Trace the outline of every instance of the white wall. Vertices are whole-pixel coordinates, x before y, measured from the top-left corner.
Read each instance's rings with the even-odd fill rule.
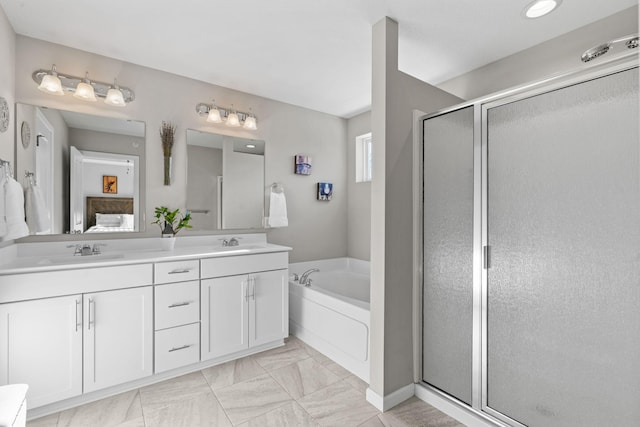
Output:
[[[369,111],[349,119],[347,127],[347,152],[348,214],[347,224],[348,236],[348,257],[364,260],[370,260],[371,213],[371,182],[355,182],[355,166],[356,148],[355,137],[371,132],[371,112]],[[377,143],[373,140],[373,144]]]
[[[190,79],[51,43],[22,36],[16,36],[16,81],[15,98],[20,102],[91,114],[140,120],[146,122],[146,235],[157,236],[157,229],[149,226],[155,206],[165,205],[171,208],[186,208],[186,128],[266,141],[265,187],[276,181],[284,186],[288,204],[289,227],[267,231],[271,242],[294,247],[290,260],[294,262],[345,256],[347,252],[346,120],[333,116]],[[116,78],[122,85],[130,87],[136,92],[136,100],[121,110],[101,103],[85,103],[70,96],[56,97],[40,92],[30,76],[35,69],[50,68],[54,62],[59,71],[74,75],[83,75],[87,70],[94,79],[108,82]],[[223,125],[210,125],[193,111],[197,102],[209,102],[213,97],[220,106],[234,105],[237,109],[247,111],[250,107],[257,114],[259,130],[255,132],[228,128]],[[163,159],[158,130],[163,120],[173,121],[178,126],[173,156],[173,182],[171,186],[163,186]],[[299,152],[313,156],[313,176],[301,176],[293,174],[293,156]],[[315,201],[315,184],[318,180],[335,183],[334,198],[330,203]]]
[[[464,99],[469,100],[556,74],[586,67],[581,61],[580,57],[584,51],[605,42],[630,34],[638,33],[638,5],[613,15],[497,61],[439,84],[438,87]],[[613,50],[597,60],[602,61],[614,55]]]
[[[15,76],[14,72],[15,68],[15,43],[16,35],[3,10],[0,6],[0,96],[6,99],[10,109],[10,125],[7,131],[0,134],[0,158],[9,161],[14,162],[14,131],[13,120],[15,112],[13,107],[15,100]]]
[[[413,383],[413,276],[414,272],[413,255],[413,109],[428,113],[459,103],[461,99],[398,71],[398,24],[387,17],[373,26],[372,107],[371,116],[373,144],[373,157],[371,251],[371,374],[370,387],[373,392],[383,397]]]

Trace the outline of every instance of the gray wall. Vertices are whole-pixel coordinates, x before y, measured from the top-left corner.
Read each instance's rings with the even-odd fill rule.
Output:
[[[6,99],[10,109],[10,125],[7,131],[0,134],[0,158],[9,161],[13,163],[14,159],[14,126],[13,126],[15,94],[15,42],[16,36],[2,8],[0,8],[0,96]]]
[[[347,154],[348,164],[347,171],[348,205],[348,217],[347,221],[348,239],[348,256],[363,260],[370,260],[371,210],[371,182],[355,182],[355,156],[356,148],[355,137],[371,132],[371,112],[369,111],[354,117],[348,120],[347,131]],[[375,140],[371,143],[375,144]]]
[[[398,24],[388,17],[373,26],[372,108],[371,119],[374,142],[373,153],[371,252],[371,373],[370,388],[381,397],[413,383],[413,276],[414,272],[413,253],[413,110],[432,112],[460,102],[459,98],[414,78],[398,70]]]
[[[144,121],[147,127],[146,148],[146,236],[157,236],[157,229],[149,226],[155,206],[165,205],[171,208],[186,208],[186,128],[266,141],[266,186],[277,181],[283,185],[287,198],[289,221],[289,227],[267,231],[270,242],[294,247],[290,258],[291,262],[347,256],[347,212],[346,155],[347,124],[345,119],[221,87],[51,43],[22,36],[16,36],[15,98],[20,102],[91,114]],[[136,100],[124,108],[112,108],[101,102],[85,103],[70,96],[56,97],[40,92],[30,76],[35,69],[50,68],[54,62],[63,73],[82,76],[87,70],[95,80],[110,82],[115,79],[136,91]],[[195,113],[194,108],[198,102],[206,102],[214,97],[219,105],[233,105],[240,110],[252,109],[257,114],[259,131],[255,132],[209,124]],[[173,181],[171,186],[163,186],[163,159],[158,130],[163,120],[173,121],[178,127],[173,155]],[[293,155],[303,153],[313,157],[313,176],[299,176],[293,174]],[[329,202],[315,201],[315,185],[319,180],[335,183],[334,199]],[[14,144],[11,137],[8,144]]]
[[[586,67],[582,62],[580,58],[583,52],[590,48],[616,38],[630,34],[638,33],[638,5],[613,15],[497,61],[439,84],[438,87],[464,99],[469,100],[556,74]],[[604,60],[614,55],[613,50],[599,60]],[[620,51],[627,51],[618,47]]]

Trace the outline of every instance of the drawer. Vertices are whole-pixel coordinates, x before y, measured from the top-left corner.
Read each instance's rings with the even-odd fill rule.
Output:
[[[177,327],[155,332],[155,373],[161,372],[199,362],[200,358],[200,328],[198,323]]]
[[[154,283],[159,284],[193,280],[199,279],[200,275],[199,260],[187,260],[185,261],[174,261],[154,264]]]
[[[200,294],[199,285],[199,281],[192,281],[161,285],[154,286],[155,298],[155,330],[159,330],[187,324],[191,323],[198,322],[200,318],[199,312],[200,306],[199,298]]]
[[[288,269],[288,252],[273,253],[249,255],[224,257],[201,259],[201,277],[206,278],[227,276],[251,273],[256,272],[283,269]]]
[[[90,268],[77,268],[65,270],[6,275],[0,275],[0,303],[86,293],[98,292],[119,289],[143,286],[152,284],[153,274],[152,263]]]

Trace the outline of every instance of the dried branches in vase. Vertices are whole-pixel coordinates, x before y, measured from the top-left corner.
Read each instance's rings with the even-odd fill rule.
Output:
[[[174,142],[176,127],[173,123],[163,121],[160,130],[160,135],[161,139],[164,158],[164,185],[171,185],[171,161],[172,149]]]

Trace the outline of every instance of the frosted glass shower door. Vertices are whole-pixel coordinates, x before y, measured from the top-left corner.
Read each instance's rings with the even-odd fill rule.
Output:
[[[640,426],[640,167],[638,69],[633,69],[487,109],[488,243],[490,247],[490,267],[487,271],[487,335],[486,410],[495,410],[529,427]]]
[[[473,106],[424,120],[424,159],[423,246],[424,250],[423,291],[423,381],[469,404],[472,402],[473,257],[473,205],[474,185],[473,156],[474,117]]]

